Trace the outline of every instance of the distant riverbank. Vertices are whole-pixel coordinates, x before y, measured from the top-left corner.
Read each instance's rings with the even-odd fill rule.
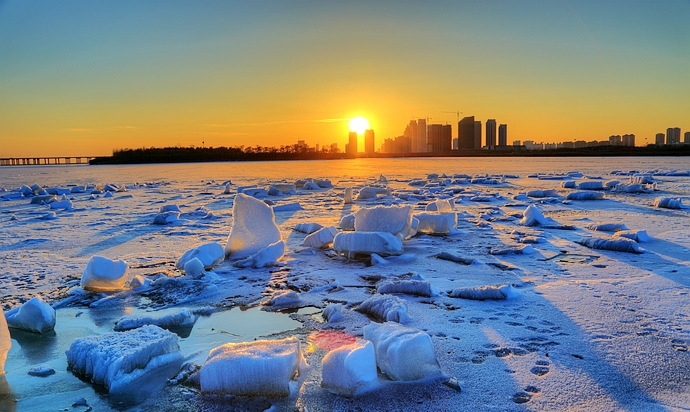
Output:
[[[115,152],[113,156],[91,159],[90,164],[133,164],[242,161],[326,160],[356,158],[397,158],[420,157],[580,157],[603,156],[690,156],[690,145],[662,146],[650,145],[645,147],[604,146],[581,148],[568,148],[541,150],[528,150],[509,147],[496,150],[456,150],[448,152],[424,153],[379,153],[369,154],[359,153],[355,156],[351,154],[318,152],[313,151],[297,152],[272,151],[263,147],[261,151],[239,148],[181,148],[175,147],[165,148],[127,149]]]

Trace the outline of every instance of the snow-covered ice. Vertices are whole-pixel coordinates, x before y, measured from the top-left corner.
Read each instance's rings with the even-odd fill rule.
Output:
[[[154,325],[164,329],[191,327],[196,322],[196,316],[186,310],[180,312],[159,317],[145,316],[126,316],[119,319],[114,326],[114,331],[124,331],[138,328],[147,325]]]
[[[77,397],[94,410],[376,410],[499,410],[682,410],[690,407],[690,375],[687,370],[690,336],[688,281],[690,234],[688,208],[654,207],[656,197],[684,204],[690,193],[687,158],[561,158],[555,159],[482,157],[457,159],[370,159],[269,163],[231,163],[129,166],[0,168],[0,262],[0,307],[6,312],[39,295],[57,311],[54,332],[36,334],[9,327],[12,339],[0,385],[0,411],[9,400],[19,410],[40,410],[49,398],[52,409],[68,409]],[[117,321],[130,317],[134,326],[186,312],[197,321],[187,326],[173,326],[186,365],[172,364],[134,379],[128,390],[163,377],[161,386],[147,391],[140,405],[123,404],[83,377],[68,373],[65,352],[74,340],[111,334]],[[439,367],[448,377],[404,383],[378,371],[378,388],[345,400],[353,386],[343,380],[341,394],[323,385],[326,354],[334,348],[360,341],[366,327],[390,318],[430,337]],[[295,335],[310,366],[288,382],[288,397],[204,395],[199,384],[200,370],[210,350],[226,343],[281,339]],[[414,214],[443,212],[450,203],[457,219],[452,237],[415,233],[421,222],[413,217],[408,236],[396,239],[397,256],[367,252],[340,251],[329,245],[305,247],[308,234],[294,230],[301,224],[311,224],[355,233],[355,215],[368,208],[410,208]],[[195,256],[177,265],[186,252],[211,243],[222,250],[234,225],[269,221],[278,236],[242,259],[216,252],[210,267]],[[128,285],[108,291],[88,291],[80,287],[80,275],[93,255],[128,261]],[[260,213],[233,212],[238,187],[268,206],[299,205],[259,220]],[[582,190],[561,183],[583,181],[587,175],[606,189],[591,192],[605,201],[587,202],[566,199],[569,193]],[[282,241],[282,256],[262,268],[252,256],[277,241]],[[175,204],[180,211],[179,220],[161,226],[150,224],[162,206]],[[356,192],[369,186],[377,197],[344,204],[346,188]],[[460,295],[484,298],[505,289],[507,299],[459,299]],[[50,208],[65,195],[73,204],[72,210]],[[57,373],[44,377],[28,375],[48,364]],[[622,238],[644,247],[644,254],[618,252],[636,248]],[[128,193],[106,190],[104,182],[114,182]],[[534,190],[559,196],[528,197]],[[584,246],[577,241],[588,234],[595,238]],[[322,346],[316,335],[327,336],[328,345]],[[615,250],[595,248],[601,241]],[[229,176],[235,182],[225,194]],[[318,186],[329,179],[333,188]],[[299,183],[296,177],[313,176]]]
[[[225,256],[223,247],[221,244],[213,242],[201,245],[193,248],[187,251],[177,260],[176,265],[177,269],[183,269],[186,263],[192,259],[195,258],[199,259],[203,265],[205,269],[209,269],[223,260]]]
[[[303,242],[303,246],[317,248],[324,248],[332,243],[337,233],[337,229],[333,226],[329,226],[320,229],[306,236]]]
[[[9,311],[5,315],[8,327],[24,330],[37,333],[45,333],[53,330],[56,323],[56,317],[55,310],[38,295],[20,306]]]
[[[383,373],[393,380],[409,381],[429,378],[439,378],[443,376],[436,357],[433,343],[429,335],[418,330],[392,322],[388,322],[381,324],[372,323],[364,328],[364,339],[369,340],[373,343],[377,364]]]
[[[86,290],[100,292],[116,291],[124,288],[127,279],[129,268],[128,264],[122,260],[113,260],[100,256],[92,256],[82,274],[81,281],[81,286]]]
[[[112,393],[125,393],[132,389],[130,385],[135,384],[142,379],[146,379],[147,375],[164,366],[175,365],[181,366],[182,358],[177,336],[173,333],[156,326],[147,325],[130,331],[89,336],[75,340],[70,346],[66,354],[69,367],[74,373],[87,378],[92,382],[104,386]]]
[[[370,208],[361,208],[355,214],[355,218],[354,227],[356,232],[386,232],[394,235],[403,240],[411,235],[412,227],[412,208],[409,206],[377,206]]]
[[[400,255],[403,251],[403,243],[399,238],[387,232],[340,232],[335,237],[333,243],[333,248],[336,252],[349,258],[353,258],[358,254],[370,254],[375,253],[382,256],[395,255]]]
[[[357,396],[377,388],[379,386],[377,376],[376,361],[373,344],[369,341],[359,341],[348,345],[344,345],[329,352],[322,360],[322,386],[340,395],[348,397]]]
[[[203,392],[250,396],[288,396],[290,392],[289,382],[306,366],[302,354],[300,341],[294,337],[278,340],[261,340],[250,342],[228,343],[211,350],[200,372],[200,385]]]
[[[235,196],[233,207],[233,224],[225,248],[225,254],[232,259],[238,259],[247,257],[253,255],[272,244],[281,241],[281,233],[275,221],[275,217],[272,208],[263,202],[245,194],[241,193]]]

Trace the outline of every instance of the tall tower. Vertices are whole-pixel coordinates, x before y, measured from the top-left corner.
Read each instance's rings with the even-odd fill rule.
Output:
[[[458,122],[458,150],[471,150],[475,149],[475,123],[474,116],[465,117]]]
[[[486,145],[489,149],[493,149],[496,145],[496,119],[488,119],[486,123]]]
[[[474,149],[479,151],[482,147],[482,128],[481,121],[475,121],[474,124]]]
[[[500,124],[498,130],[498,146],[507,146],[507,124]]]
[[[356,155],[358,151],[357,144],[358,137],[357,132],[353,131],[349,133],[348,145],[347,146],[346,153]]]
[[[364,143],[365,153],[368,154],[373,154],[375,151],[375,141],[374,130],[372,129],[367,129],[364,134]]]
[[[427,130],[426,119],[418,119],[417,124],[417,133],[413,141],[413,152],[422,153],[427,151]]]

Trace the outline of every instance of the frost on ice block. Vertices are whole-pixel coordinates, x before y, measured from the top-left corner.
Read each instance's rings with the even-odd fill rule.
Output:
[[[179,348],[177,335],[153,325],[148,325],[131,331],[89,336],[75,340],[66,353],[69,368],[76,374],[89,378],[91,382],[105,386],[110,393],[124,394],[133,389],[133,385],[148,379],[161,369],[168,366],[174,366],[172,375],[177,373],[183,358]]]
[[[298,374],[304,363],[301,351],[300,342],[295,336],[280,340],[259,340],[251,342],[233,343],[228,343],[213,349],[210,353],[200,372],[200,385],[203,392],[219,393],[246,396],[289,396],[289,381]]]
[[[36,333],[45,333],[54,330],[56,322],[56,317],[55,310],[38,295],[22,305],[7,312],[6,316],[7,324],[10,327]]]
[[[370,254],[375,253],[382,256],[395,255],[400,255],[403,251],[402,241],[398,237],[386,232],[341,232],[334,237],[333,248],[336,252],[349,258],[354,257],[355,254]]]
[[[233,207],[233,216],[234,220],[232,228],[225,247],[225,255],[233,259],[245,258],[253,255],[257,253],[261,250],[281,240],[281,234],[279,229],[275,222],[275,216],[272,208],[262,201],[241,193],[235,196]]]
[[[303,242],[303,246],[315,248],[322,248],[326,247],[333,242],[334,237],[338,232],[334,226],[328,226],[320,229],[306,236]]]
[[[419,221],[417,229],[417,232],[433,235],[445,235],[453,233],[457,224],[457,215],[454,213],[424,213],[420,214],[416,214],[414,217]]]
[[[81,281],[81,285],[85,290],[101,292],[123,290],[126,281],[128,272],[128,266],[126,262],[122,260],[115,261],[99,256],[93,256],[89,261],[82,275]]]
[[[322,363],[322,386],[327,389],[343,396],[350,397],[362,394],[378,387],[376,361],[373,343],[366,341],[360,341],[347,345],[341,346],[327,353],[324,357]]]
[[[394,380],[401,380],[405,381],[418,380],[426,378],[439,378],[444,376],[437,362],[433,344],[429,335],[414,329],[391,322],[380,324],[372,323],[364,328],[364,339],[369,340],[373,343],[376,357],[376,361],[381,371]]]

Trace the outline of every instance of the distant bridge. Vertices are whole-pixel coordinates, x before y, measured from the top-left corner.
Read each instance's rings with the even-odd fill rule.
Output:
[[[30,157],[8,158],[0,158],[0,166],[18,166],[41,165],[59,165],[82,164],[88,164],[90,161],[98,156],[50,156],[52,157]]]

